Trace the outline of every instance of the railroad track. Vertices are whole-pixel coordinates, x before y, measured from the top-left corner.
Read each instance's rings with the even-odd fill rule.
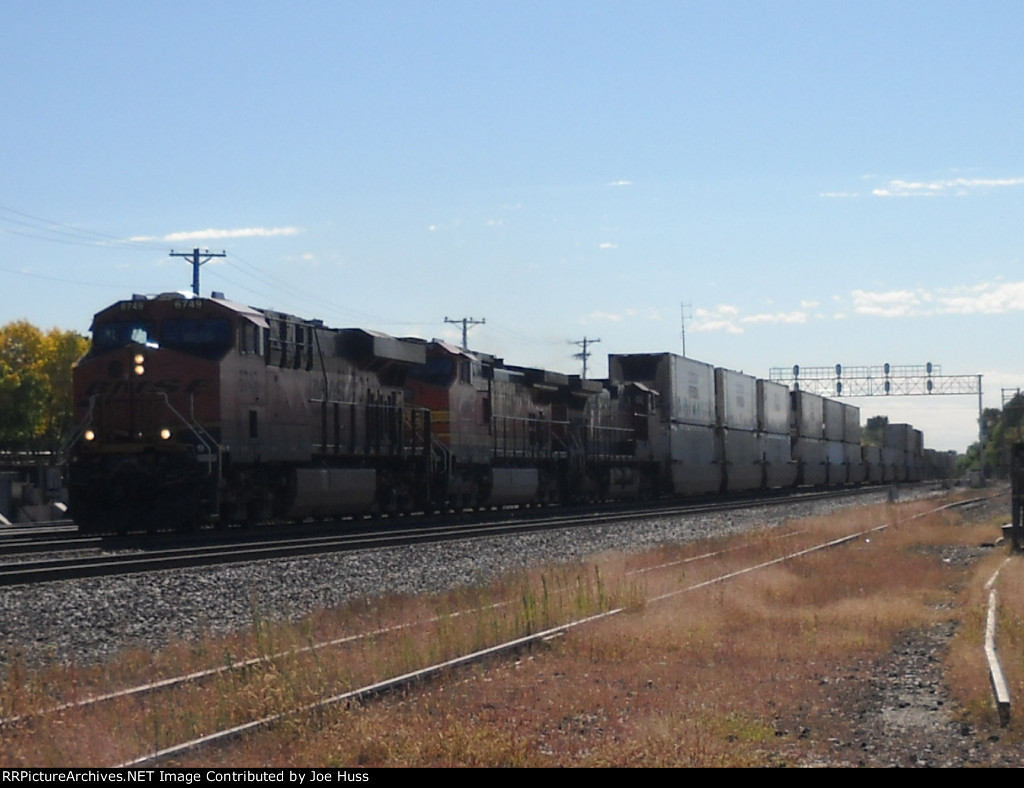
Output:
[[[388,527],[367,529],[365,524],[349,525],[349,533],[326,532],[328,525],[317,530],[305,528],[295,534],[284,535],[280,528],[261,533],[259,528],[247,533],[245,541],[226,540],[222,531],[204,531],[194,537],[193,543],[183,545],[181,536],[166,534],[143,538],[122,538],[70,537],[49,542],[38,540],[19,546],[0,543],[5,555],[17,552],[53,552],[85,547],[105,549],[101,555],[47,557],[28,561],[0,563],[0,586],[14,586],[83,578],[109,576],[323,554],[327,552],[341,552],[557,529],[609,525],[645,517],[672,517],[829,499],[877,492],[877,487],[738,499],[653,505],[639,509],[617,506],[579,511],[531,509],[517,511],[513,520],[510,513],[485,513],[470,522],[448,521],[423,525],[408,518],[388,522]]]
[[[414,683],[459,666],[491,658],[529,646],[533,642],[562,634],[570,629],[625,612],[621,607],[563,623],[527,636],[468,653],[441,663],[364,685],[357,685],[352,689],[263,717],[256,717],[242,724],[151,751],[121,765],[127,767],[173,762],[203,748],[224,746],[230,741],[328,706],[369,699],[386,691]],[[96,705],[121,701],[156,693],[171,692],[187,687],[219,680],[227,673],[259,676],[266,667],[272,674],[277,660],[311,654],[328,647],[352,647],[366,640],[392,635],[401,636],[402,631],[469,614],[475,611],[465,610],[437,615],[434,619],[420,617],[380,629],[356,632],[343,637],[310,644],[304,648],[273,654],[267,654],[189,674],[122,689],[72,702],[64,703],[0,720],[0,729],[7,729],[6,735],[12,735],[26,723],[58,712],[62,714]],[[726,572],[717,572],[700,580],[678,573],[679,560],[631,570],[628,574],[672,571],[680,578],[690,578],[675,589],[646,599],[649,605],[716,583],[725,582],[746,573],[819,550],[841,545],[887,527],[883,524],[826,541],[802,541],[803,531],[789,533],[774,542],[780,545],[797,538],[802,543]],[[685,562],[699,562],[719,559],[723,551],[714,551],[691,557]],[[944,504],[931,511],[955,507],[969,508],[977,499]],[[687,507],[686,512],[717,510],[721,507]],[[499,601],[489,606],[496,607],[511,603]]]
[[[364,702],[387,691],[407,686],[446,673],[454,668],[490,659],[528,647],[533,643],[561,635],[572,629],[625,613],[625,608],[615,607],[595,614],[583,616],[531,634],[470,652],[442,662],[347,690],[291,708],[142,754],[119,765],[128,768],[173,763],[202,749],[226,746],[232,741],[274,726],[285,720],[298,718],[328,707],[355,702]],[[40,717],[152,694],[181,690],[188,686],[219,680],[227,673],[254,675],[265,668],[272,671],[275,661],[332,647],[350,646],[368,639],[400,634],[405,629],[427,625],[445,619],[466,615],[475,611],[462,611],[438,616],[434,619],[421,619],[314,644],[300,650],[265,655],[241,662],[120,690],[16,717],[0,720],[0,729],[6,728],[10,731]],[[725,572],[713,573],[701,580],[682,583],[676,588],[646,599],[646,605],[655,604],[718,583],[722,583],[769,566],[799,558],[815,551],[841,546],[887,528],[890,524],[885,523],[866,529],[860,529],[834,539],[805,541]],[[633,572],[656,572],[675,571],[678,561],[639,568]],[[697,562],[717,559],[722,552],[712,552],[686,559]],[[959,506],[970,506],[972,501],[961,501],[938,507],[932,511]],[[794,532],[785,536],[779,543],[801,536],[805,532]],[[510,603],[497,601],[493,607]]]

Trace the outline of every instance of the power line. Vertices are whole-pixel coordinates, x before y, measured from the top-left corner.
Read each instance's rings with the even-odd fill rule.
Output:
[[[3,232],[44,241],[91,247],[100,246],[118,246],[126,248],[154,248],[158,245],[148,240],[143,241],[127,239],[58,222],[33,215],[4,206],[0,206],[0,222],[16,225],[38,231],[33,233],[8,229]],[[17,219],[5,214],[9,214],[23,218]]]

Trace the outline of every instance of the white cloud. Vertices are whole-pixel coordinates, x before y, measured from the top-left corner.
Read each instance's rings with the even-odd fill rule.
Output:
[[[898,290],[883,292],[853,291],[854,310],[859,314],[886,317],[909,317],[950,314],[982,314],[993,315],[1024,311],[1024,282],[990,282],[976,285],[928,291],[923,289],[912,290]]]
[[[855,311],[859,314],[887,317],[901,317],[922,314],[922,306],[924,299],[920,291],[912,291],[904,290],[875,293],[855,289],[852,294]]]
[[[600,249],[618,249],[618,244],[613,242],[602,242],[599,246]]]
[[[697,308],[692,326],[694,331],[703,332],[724,331],[731,334],[744,334],[744,329],[736,323],[739,315],[739,309],[731,305],[719,305],[713,310]]]
[[[595,311],[590,313],[587,317],[592,320],[597,321],[614,322],[631,321],[660,321],[662,318],[660,313],[657,309],[651,308],[635,309],[637,308],[626,308],[620,313],[613,313],[601,311]],[[581,320],[581,323],[586,323],[586,320]]]
[[[209,228],[204,230],[172,233],[164,236],[163,240],[168,242],[183,241],[212,240],[229,239],[251,237],[270,237],[294,235],[302,232],[301,228],[291,227],[268,228],[258,227],[226,229]]]
[[[631,181],[625,180],[618,180],[620,181],[615,181],[608,184],[609,186],[620,187],[629,186],[633,185]]]
[[[819,309],[819,301],[803,300],[797,310],[744,314],[738,306],[722,304],[711,309],[697,308],[688,328],[696,332],[726,332],[732,334],[744,334],[746,325],[802,325],[821,320],[848,320],[856,316],[880,318],[905,318],[950,315],[994,315],[1024,312],[1024,281],[1014,282],[987,282],[975,285],[930,290],[922,288],[883,291],[853,290],[847,298],[833,295],[834,307],[828,315]],[[591,317],[618,320],[618,316],[595,312]],[[627,311],[626,316],[631,317],[633,312]]]
[[[938,306],[936,311],[942,314],[1001,314],[1024,311],[1024,282],[1011,282],[1007,283],[986,283],[964,290],[956,290],[938,295],[936,299]]]
[[[128,240],[135,242],[151,242],[156,241],[175,242],[228,239],[252,237],[270,237],[294,235],[303,232],[302,228],[291,227],[265,228],[261,227],[251,227],[247,228],[223,229],[210,228],[196,231],[181,231],[167,234],[163,236],[134,236]]]
[[[807,322],[809,315],[805,312],[795,311],[786,313],[765,313],[752,315],[741,318],[741,322],[746,323],[773,323],[802,324]]]
[[[943,179],[928,181],[909,181],[896,179],[881,187],[875,188],[872,193],[877,197],[938,196],[950,192],[959,195],[966,195],[976,190],[999,187],[1007,187],[1024,185],[1024,177],[990,179],[980,178],[965,178]]]

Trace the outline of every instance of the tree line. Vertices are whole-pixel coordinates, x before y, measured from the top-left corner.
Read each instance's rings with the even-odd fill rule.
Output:
[[[73,428],[72,367],[88,350],[89,340],[76,332],[54,328],[45,332],[24,319],[0,326],[0,451],[56,451],[67,440]]]
[[[984,437],[984,446],[977,442],[969,446],[959,465],[965,469],[979,469],[983,464],[986,478],[1005,477],[1009,469],[1011,449],[1015,444],[1024,443],[1024,394],[1018,392],[1015,396],[1005,403],[1003,408],[984,408],[982,412],[982,433]]]

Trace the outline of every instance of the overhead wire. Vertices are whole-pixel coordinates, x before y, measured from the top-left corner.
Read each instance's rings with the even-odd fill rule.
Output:
[[[324,312],[341,318],[390,326],[429,326],[442,324],[440,319],[411,320],[407,318],[399,319],[347,307],[297,286],[292,282],[268,272],[235,253],[228,252],[228,260],[236,264],[230,269],[270,288],[270,293],[246,285],[225,274],[223,265],[214,266],[206,273],[264,301],[263,308],[272,308],[283,292],[293,300],[315,304]],[[0,224],[14,225],[27,229],[21,230],[4,227],[0,232],[47,242],[86,247],[108,247],[148,251],[166,249],[166,243],[154,238],[124,238],[55,221],[0,204]],[[0,271],[21,276],[68,284],[114,290],[123,288],[125,283],[109,284],[77,280],[8,268],[0,266]],[[490,322],[487,328],[517,339],[541,345],[550,345],[551,341]]]
[[[85,246],[117,246],[127,248],[157,248],[156,244],[147,239],[127,239],[54,221],[5,206],[0,205],[0,222],[28,228],[37,231],[33,233],[6,228],[3,232],[46,241]]]
[[[236,254],[228,252],[228,258],[242,264],[247,269],[252,270],[235,269],[279,291],[284,291],[294,297],[303,301],[316,303],[329,312],[346,318],[391,325],[418,325],[440,323],[438,319],[430,320],[411,321],[407,319],[399,320],[342,306],[336,302],[308,292],[286,280],[264,271]]]

